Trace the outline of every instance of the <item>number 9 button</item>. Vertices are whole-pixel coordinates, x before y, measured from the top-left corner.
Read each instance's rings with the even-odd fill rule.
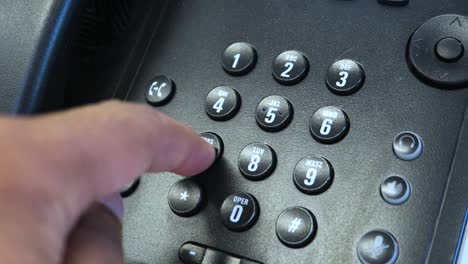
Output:
[[[238,192],[233,194],[232,194],[225,199],[221,207],[220,212],[223,223],[227,228],[233,231],[242,231],[246,230],[254,225],[258,218],[260,209],[257,201],[254,196],[248,193],[242,192]]]
[[[330,163],[324,158],[317,156],[308,156],[300,160],[296,165],[294,170],[293,179],[296,186],[301,192],[308,194],[317,194],[326,191],[331,184],[333,179],[333,169]]]
[[[294,113],[292,105],[288,100],[280,96],[273,95],[265,98],[258,104],[256,111],[256,120],[258,125],[264,130],[272,132],[281,130],[285,128],[291,122]]]
[[[326,78],[326,83],[328,87],[333,93],[341,95],[348,95],[353,93],[360,89],[364,82],[365,76],[364,71],[360,65],[354,61],[347,59],[343,59],[345,60],[340,60],[332,64],[327,73]]]
[[[329,144],[337,142],[344,138],[349,130],[350,122],[346,112],[336,107],[329,106],[319,109],[311,116],[309,128],[312,135],[316,140],[322,143]]]
[[[214,120],[221,121],[227,120],[235,116],[239,109],[241,104],[241,99],[239,93],[234,89],[226,86],[222,86],[214,89],[209,92],[205,100],[205,109],[208,116]]]
[[[278,55],[275,59],[273,63],[272,69],[272,73],[275,79],[280,83],[286,85],[290,85],[295,84],[299,82],[306,77],[309,70],[309,63],[307,57],[302,53],[298,51],[294,50],[289,50],[291,51],[286,51]]]
[[[238,166],[241,173],[247,178],[251,180],[260,180],[264,179],[270,175],[274,170],[276,166],[276,154],[272,148],[266,144],[260,143],[252,143],[245,147],[240,154],[238,160]]]

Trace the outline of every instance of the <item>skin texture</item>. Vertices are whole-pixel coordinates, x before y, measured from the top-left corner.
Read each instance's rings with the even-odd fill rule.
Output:
[[[197,133],[147,106],[112,101],[68,111],[30,118],[0,117],[0,148],[2,155],[0,162],[0,254],[3,263],[15,264],[58,263],[72,264],[83,263],[122,263],[121,223],[113,212],[97,201],[111,198],[121,204],[117,194],[119,190],[145,172],[169,171],[185,176],[195,175],[207,169],[214,162],[215,153],[213,148],[199,137]]]

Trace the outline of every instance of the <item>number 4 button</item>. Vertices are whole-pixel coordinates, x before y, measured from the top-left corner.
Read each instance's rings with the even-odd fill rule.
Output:
[[[210,91],[205,100],[205,109],[208,116],[214,120],[222,121],[227,120],[235,116],[239,109],[240,108],[241,100],[239,93],[234,89],[226,86],[222,86],[214,89]]]
[[[315,112],[312,116],[310,122],[309,128],[312,135],[317,141],[327,144],[331,144],[339,141],[345,137],[349,130],[350,122],[348,116],[346,112],[336,107],[331,106],[327,106],[320,109]]]

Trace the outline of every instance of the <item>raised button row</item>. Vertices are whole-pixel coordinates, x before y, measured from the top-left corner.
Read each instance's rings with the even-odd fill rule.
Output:
[[[224,253],[211,248],[189,242],[182,245],[179,251],[179,257],[182,262],[186,264],[216,264],[220,263],[225,264],[261,264],[258,262],[254,261],[244,258],[239,257],[229,254]]]

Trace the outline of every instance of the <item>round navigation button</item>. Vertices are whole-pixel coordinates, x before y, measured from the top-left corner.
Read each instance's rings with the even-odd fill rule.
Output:
[[[380,190],[382,197],[387,203],[394,205],[398,205],[403,203],[407,201],[410,196],[411,191],[411,187],[408,181],[402,177],[396,176],[387,177],[381,184]]]
[[[265,98],[259,103],[256,109],[256,119],[257,123],[262,129],[266,131],[273,132],[281,130],[287,127],[291,121],[293,117],[294,113],[292,104],[287,99],[280,96],[273,95]]]
[[[396,239],[389,233],[385,231],[379,230],[374,230],[365,234],[359,241],[357,247],[357,254],[359,259],[361,263],[366,264],[394,264],[397,260],[399,252],[398,245]]]
[[[190,179],[185,179],[177,182],[172,186],[169,192],[168,197],[168,202],[171,209],[174,213],[180,216],[186,217],[191,216],[197,213],[201,207],[203,202],[204,194],[202,189],[197,183]]]
[[[238,160],[238,166],[240,171],[247,179],[254,180],[260,180],[264,179],[270,175],[275,169],[277,160],[275,151],[268,145],[263,143],[252,143],[245,147],[240,154]]]
[[[328,144],[334,143],[339,141],[345,137],[349,130],[350,122],[346,112],[338,108],[332,106],[328,106],[320,109],[315,112],[312,116],[310,120],[310,131],[313,137],[320,142]]]
[[[293,179],[296,186],[301,192],[308,194],[316,194],[321,193],[327,190],[330,186],[332,182],[334,173],[331,164],[324,158],[316,156],[309,156],[300,160],[296,165],[294,170]]]
[[[255,48],[251,45],[244,42],[232,43],[225,51],[223,55],[222,60],[223,69],[228,73],[232,75],[243,75],[251,71],[255,65],[257,60],[257,54]]]
[[[240,108],[241,102],[241,98],[239,94],[235,89],[226,86],[222,86],[214,89],[210,91],[206,97],[205,102],[205,109],[208,116],[214,120],[220,121],[224,121],[229,119],[235,116]]]
[[[216,152],[216,160],[217,160],[222,156],[224,149],[224,145],[222,139],[216,134],[212,132],[202,132],[204,133],[200,133],[200,135],[202,138],[203,139],[211,145],[213,146]]]
[[[313,239],[316,233],[317,229],[317,224],[314,215],[310,211],[305,208],[301,207],[291,207],[281,212],[276,222],[276,233],[280,241],[285,245],[292,248],[296,248],[303,247],[310,243]]]
[[[395,138],[393,142],[393,148],[395,155],[399,158],[403,160],[413,160],[417,158],[421,155],[423,148],[423,142],[419,135],[409,131],[405,131],[398,134]]]
[[[437,55],[440,60],[447,62],[454,62],[460,59],[463,55],[464,51],[464,47],[462,43],[457,39],[456,38],[448,37],[449,38],[444,38],[438,41],[435,48],[436,55]]]
[[[161,75],[154,78],[149,84],[145,96],[148,103],[154,106],[161,106],[169,102],[173,97],[175,93],[175,85],[173,81],[169,77]]]
[[[343,59],[345,60],[340,60],[332,64],[327,73],[326,78],[326,83],[328,87],[333,93],[341,95],[348,95],[354,93],[362,87],[365,78],[364,71],[360,65],[356,62],[348,59]]]
[[[307,57],[302,53],[298,51],[294,50],[290,50],[282,53],[278,55],[275,59],[273,63],[272,73],[275,79],[280,83],[286,85],[290,85],[295,84],[299,82],[306,77],[309,70],[309,63]]]
[[[232,194],[225,199],[221,207],[220,211],[222,220],[224,225],[229,229],[233,231],[243,231],[248,229],[254,225],[258,218],[260,209],[257,201],[254,196],[248,193],[242,192],[239,192]]]

